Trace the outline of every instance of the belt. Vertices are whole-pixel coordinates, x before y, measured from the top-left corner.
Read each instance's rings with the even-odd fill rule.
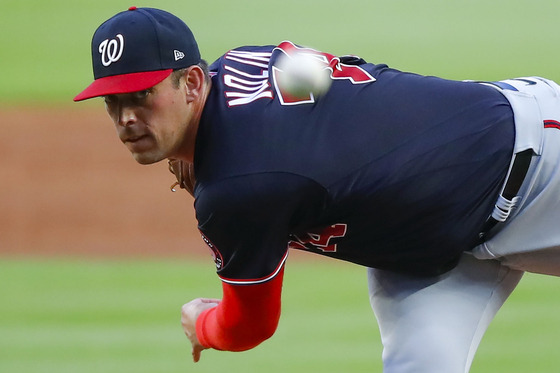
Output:
[[[520,199],[517,195],[528,171],[533,153],[533,149],[527,149],[514,155],[513,163],[509,173],[506,178],[503,190],[499,197],[494,209],[494,210],[485,223],[479,234],[479,238],[481,242],[484,241],[486,234],[500,222],[504,222],[508,217],[512,209],[519,200]]]

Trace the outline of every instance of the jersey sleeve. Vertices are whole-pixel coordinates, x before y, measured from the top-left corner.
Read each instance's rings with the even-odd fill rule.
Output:
[[[228,179],[197,191],[195,206],[200,229],[215,258],[218,275],[222,280],[223,298],[218,306],[201,313],[196,324],[197,337],[203,346],[220,350],[240,351],[252,348],[269,338],[276,329],[280,315],[281,295],[284,267],[288,249],[288,236],[290,231],[303,223],[323,205],[324,191],[313,182],[290,174],[259,174]]]
[[[251,285],[265,282],[277,275],[287,257],[289,234],[318,213],[324,203],[325,191],[314,182],[292,174],[265,173],[231,178],[200,187],[196,194],[195,208],[199,225],[203,238],[210,248],[214,257],[218,274],[222,281],[232,284]]]

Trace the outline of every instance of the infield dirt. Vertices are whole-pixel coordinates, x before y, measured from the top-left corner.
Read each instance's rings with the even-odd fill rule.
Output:
[[[101,257],[106,256],[177,256],[197,254],[210,256],[196,229],[192,198],[182,189],[173,194],[169,188],[175,177],[168,172],[166,162],[150,166],[143,166],[136,163],[118,139],[111,122],[100,103],[99,107],[39,108],[18,107],[14,108],[0,108],[1,125],[0,148],[0,254],[21,256],[41,254],[47,256],[60,255]]]

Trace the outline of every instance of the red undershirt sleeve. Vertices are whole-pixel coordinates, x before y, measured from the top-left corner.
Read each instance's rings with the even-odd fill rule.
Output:
[[[284,268],[272,279],[263,283],[248,285],[234,285],[222,281],[223,298],[219,305],[213,308],[203,311],[199,316],[196,323],[196,331],[198,340],[204,347],[230,351],[241,351],[253,348],[273,335],[277,327],[280,316],[281,306],[281,296]]]

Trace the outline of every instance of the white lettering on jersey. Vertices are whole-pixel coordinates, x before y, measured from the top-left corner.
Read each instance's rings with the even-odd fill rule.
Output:
[[[224,68],[228,71],[223,75],[224,85],[231,89],[225,91],[225,95],[228,99],[227,103],[230,107],[235,106],[248,104],[262,98],[273,99],[273,92],[268,81],[269,74],[268,71],[268,63],[270,59],[271,53],[267,52],[262,53],[242,51],[231,51],[225,57],[226,60],[230,60],[241,64],[241,68],[245,65],[252,67],[257,67],[262,69],[259,74],[250,73],[233,67],[226,64]]]
[[[225,57],[226,59],[236,61],[244,64],[251,65],[259,67],[263,69],[268,69],[268,63],[272,54],[271,52],[260,52],[238,51],[229,51]]]

